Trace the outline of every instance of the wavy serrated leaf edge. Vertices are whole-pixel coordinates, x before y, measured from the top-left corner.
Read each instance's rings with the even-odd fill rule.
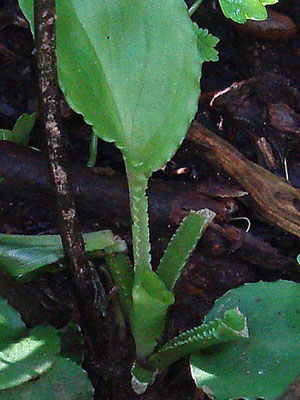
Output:
[[[223,319],[216,319],[184,332],[179,335],[168,342],[152,355],[147,360],[145,368],[135,363],[132,368],[132,386],[136,393],[141,394],[145,392],[148,386],[158,373],[180,359],[199,350],[205,349],[211,346],[222,343],[241,338],[248,338],[249,334],[247,325],[246,318],[237,308],[225,311]],[[230,313],[231,321],[233,317],[239,319],[239,324],[242,323],[241,327],[230,326],[227,320]]]
[[[169,242],[168,246],[161,259],[156,272],[164,282],[169,291],[173,289],[190,255],[196,247],[197,243],[208,226],[213,220],[216,214],[212,211],[208,209],[203,209],[199,211],[191,210],[182,221],[177,230]],[[173,258],[176,251],[174,247],[179,242],[184,242],[186,234],[191,235],[193,233],[194,237],[189,237],[190,243],[191,241],[190,247],[183,250],[184,252],[180,251],[175,260]],[[194,229],[196,232],[191,233],[189,229]]]

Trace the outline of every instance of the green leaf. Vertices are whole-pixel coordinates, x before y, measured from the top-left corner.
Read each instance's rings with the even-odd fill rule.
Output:
[[[36,118],[36,113],[31,114],[24,114],[19,117],[12,131],[4,129],[0,129],[0,140],[4,140],[13,142],[18,144],[27,145],[29,141],[29,136],[32,129],[34,125]]]
[[[19,6],[21,9],[24,15],[29,22],[32,34],[34,35],[34,0],[18,0]]]
[[[174,297],[172,293],[167,290],[163,282],[152,270],[149,269],[144,271],[139,277],[135,279],[132,295],[133,299],[133,304],[131,316],[131,328],[136,344],[136,351],[138,358],[143,358],[149,356],[155,347],[164,329],[166,315],[168,308],[174,301]]]
[[[68,101],[75,110],[83,114],[87,122],[93,125],[94,131],[106,141],[115,141],[126,159],[146,175],[150,176],[153,170],[157,170],[173,155],[186,133],[189,124],[196,112],[199,93],[200,61],[197,49],[197,38],[183,0],[154,0],[150,2],[148,0],[115,2],[87,0],[83,3],[68,1],[58,2],[57,11],[58,15],[57,28],[58,63],[60,83]]]
[[[219,0],[220,5],[223,12],[226,17],[229,18],[238,23],[245,23],[247,19],[257,20],[259,21],[267,19],[267,11],[264,5],[270,5],[274,4],[278,2],[278,0]]]
[[[285,281],[278,281],[276,282],[260,282],[252,284],[246,284],[239,288],[231,290],[217,300],[213,308],[207,316],[205,321],[211,321],[223,314],[226,309],[238,306],[242,313],[247,316],[250,338],[246,341],[241,341],[225,344],[219,347],[219,351],[214,351],[193,355],[190,360],[192,375],[198,387],[200,387],[211,397],[218,400],[225,400],[242,398],[252,400],[259,398],[274,400],[285,390],[289,383],[295,379],[300,369],[300,283]]]
[[[11,341],[18,337],[22,336],[26,333],[26,329],[25,325],[22,320],[20,315],[13,307],[9,305],[6,299],[0,298],[0,350],[6,345],[8,341]]]
[[[13,277],[20,277],[47,265],[54,263],[63,258],[64,254],[61,242],[60,235],[14,235],[0,234],[0,263]],[[112,231],[97,231],[83,234],[87,253],[92,255],[96,252],[103,251],[109,254],[116,251],[126,251],[126,243],[110,232]]]
[[[80,1],[65,0],[57,2],[57,45],[59,81],[68,102],[74,110],[84,115],[85,120],[93,126],[94,132],[106,141],[114,141],[129,162],[147,176],[164,165],[174,153],[185,136],[189,123],[196,113],[199,94],[199,82],[201,71],[201,62],[197,48],[197,36],[183,0],[149,0],[99,1],[90,0]],[[33,0],[20,0],[20,5],[25,15],[32,20]]]
[[[182,358],[195,352],[218,344],[243,338],[248,338],[249,336],[246,320],[246,318],[237,308],[225,311],[223,319],[217,318],[204,324],[182,333],[168,342],[149,358],[147,364],[154,369],[157,369],[161,371],[173,363]]]
[[[8,305],[5,299],[0,298],[0,400],[14,400],[18,399],[29,400],[41,399],[46,400],[91,400],[93,396],[93,388],[84,371],[78,366],[69,360],[57,356],[60,349],[60,341],[58,333],[63,337],[63,353],[70,352],[72,347],[71,343],[76,344],[76,350],[82,339],[76,324],[69,324],[65,329],[58,332],[52,327],[40,326],[27,331],[18,312]],[[3,334],[8,328],[12,329],[9,336]]]
[[[19,278],[46,265],[48,265],[56,262],[63,257],[63,253],[62,249],[53,248],[33,247],[21,247],[10,245],[6,245],[0,244],[0,265],[12,276]]]
[[[132,295],[133,285],[134,279],[133,268],[129,259],[127,255],[123,254],[113,254],[106,257],[106,262],[109,268],[114,284],[118,286],[119,290],[119,298],[123,313],[125,314],[128,319],[132,308]]]
[[[156,273],[163,281],[169,290],[173,289],[189,256],[194,249],[198,241],[204,232],[206,228],[215,216],[215,213],[207,209],[199,211],[190,211],[188,215],[184,219],[169,243],[167,248],[161,260]]]
[[[29,137],[31,130],[32,130],[36,120],[37,113],[32,113],[34,114],[24,114],[19,117],[15,124],[13,129],[13,133],[15,136],[15,143],[19,143],[23,145],[27,146],[29,141]]]
[[[10,130],[4,129],[0,129],[0,140],[9,141],[14,142],[14,133]]]
[[[205,62],[213,61],[215,62],[219,60],[218,53],[218,52],[214,47],[218,44],[219,40],[219,39],[211,34],[209,34],[207,29],[199,29],[197,25],[195,23],[197,34],[198,32],[198,46],[200,53],[202,61]]]
[[[91,252],[99,250],[106,250],[109,254],[111,251],[112,246],[114,251],[118,251],[119,252],[126,251],[127,248],[125,242],[108,230],[100,230],[102,231],[89,232],[83,234],[83,238],[85,243],[86,251]],[[37,247],[41,247],[45,248],[50,247],[61,247],[61,240],[60,235],[16,235],[0,234],[0,243],[5,244],[12,245]]]
[[[42,375],[38,380],[34,380],[20,386],[0,392],[0,400],[83,400],[93,400],[93,389],[85,371],[83,371],[81,367],[69,360],[61,357],[56,357],[56,358],[51,369]]]
[[[42,374],[50,368],[51,368],[55,355],[59,353],[60,343],[59,338],[55,329],[51,327],[40,326],[30,330],[28,336],[14,342],[12,342],[0,351],[0,390],[9,388],[20,385]]]

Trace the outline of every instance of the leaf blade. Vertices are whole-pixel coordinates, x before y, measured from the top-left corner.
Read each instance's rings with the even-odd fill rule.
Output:
[[[144,0],[137,2],[126,0],[122,3],[87,0],[84,4],[68,1],[58,2],[57,39],[59,80],[68,101],[75,110],[83,114],[87,122],[93,125],[95,132],[105,140],[114,142],[122,150],[124,157],[148,176],[155,170],[159,169],[174,153],[184,137],[188,126],[196,111],[199,92],[199,84],[201,65],[200,58],[197,48],[197,37],[183,1],[168,0],[164,2],[155,0],[154,4]],[[72,29],[68,29],[71,23]],[[160,152],[156,151],[159,146]]]
[[[189,256],[194,249],[198,241],[204,232],[209,223],[213,220],[215,213],[207,209],[199,211],[191,211],[184,219],[170,241],[156,272],[164,282],[166,286],[169,290],[173,289]]]
[[[60,235],[14,235],[0,234],[0,265],[4,267],[10,275],[17,277],[21,277],[40,268],[58,261],[64,256]],[[85,244],[86,252],[90,255],[97,254],[97,252],[102,251],[106,254],[117,252],[125,252],[127,249],[126,243],[118,237],[114,235],[111,231],[105,230],[86,233],[82,234]]]
[[[14,141],[15,143],[19,143],[25,146],[27,146],[29,141],[29,137],[31,130],[32,130],[36,120],[37,113],[32,113],[34,114],[23,114],[19,117],[14,126],[13,131],[14,136],[15,140]]]
[[[43,374],[38,381],[30,381],[22,385],[8,390],[0,391],[0,400],[13,400],[17,399],[22,400],[34,400],[38,399],[49,400],[92,400],[93,396],[93,388],[85,372],[82,368],[71,361],[65,358],[57,356],[51,369]]]
[[[59,353],[60,345],[60,341],[55,328],[43,326],[38,326],[38,327],[31,329],[28,336],[9,344],[0,351],[0,391],[20,385],[46,372],[52,365],[55,356]]]
[[[6,299],[0,297],[0,348],[2,348],[5,343],[14,339],[21,336],[26,333],[26,327],[24,323],[21,318],[20,314],[13,307],[9,305]]]
[[[278,0],[232,0],[219,0],[220,5],[223,12],[226,17],[229,18],[238,23],[246,23],[247,19],[251,19],[259,21],[264,20],[268,17],[267,12],[265,5],[269,5],[274,4],[278,2]]]

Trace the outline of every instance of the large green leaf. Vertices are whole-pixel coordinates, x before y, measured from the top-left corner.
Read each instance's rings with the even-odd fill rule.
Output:
[[[57,333],[55,329],[51,327],[39,326],[29,331],[29,336],[23,338],[19,340],[6,345],[6,347],[1,349],[0,354],[0,390],[9,388],[20,385],[42,374],[50,368],[57,353],[59,353],[60,345],[60,341]]]
[[[93,125],[94,132],[106,141],[115,141],[128,161],[148,176],[155,170],[159,169],[174,153],[185,135],[189,124],[196,112],[199,93],[199,82],[201,71],[200,55],[197,49],[197,36],[183,0],[141,0],[137,1],[127,0],[120,1],[90,0],[81,1],[61,0],[57,2],[57,44],[59,81],[68,102],[74,110],[83,114],[86,121]],[[32,20],[33,16],[32,10],[33,0],[19,0],[20,5],[26,16]]]
[[[42,375],[36,380],[28,382],[20,386],[0,392],[0,400],[81,400],[93,400],[93,388],[85,372],[82,368],[69,360],[61,357],[56,357],[51,369]]]
[[[6,299],[0,298],[0,349],[2,349],[8,341],[10,341],[25,334],[26,333],[26,329],[25,325],[22,320],[20,315],[13,307],[9,305]]]
[[[225,16],[232,19],[234,21],[240,23],[246,23],[247,19],[258,20],[258,21],[267,19],[267,11],[264,5],[270,5],[274,4],[278,2],[278,0],[219,0],[222,10]]]
[[[225,310],[238,306],[242,313],[246,316],[249,329],[249,340],[241,341],[223,345],[216,351],[200,353],[191,357],[191,365],[192,375],[196,383],[200,387],[211,397],[218,400],[238,399],[242,398],[252,400],[259,398],[275,400],[297,376],[300,370],[300,283],[286,281],[262,282],[252,284],[246,284],[237,289],[231,290],[218,300],[206,318],[206,322],[222,316]]]

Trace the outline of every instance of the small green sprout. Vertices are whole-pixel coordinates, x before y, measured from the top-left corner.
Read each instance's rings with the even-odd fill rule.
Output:
[[[30,133],[35,123],[37,114],[33,113],[34,114],[24,114],[19,117],[14,126],[12,130],[0,129],[0,140],[5,140],[9,141],[26,146],[28,145]]]

